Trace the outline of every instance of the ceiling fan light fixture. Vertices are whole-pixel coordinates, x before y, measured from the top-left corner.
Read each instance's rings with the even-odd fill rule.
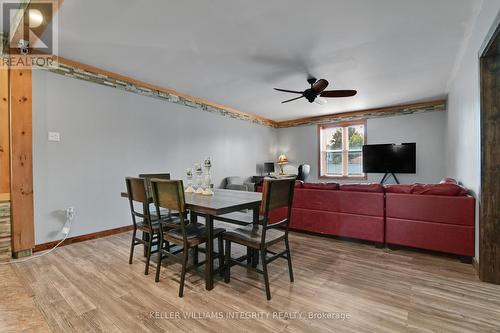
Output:
[[[320,97],[318,96],[315,100],[314,102],[320,105],[324,105],[328,103],[327,99],[322,97]]]

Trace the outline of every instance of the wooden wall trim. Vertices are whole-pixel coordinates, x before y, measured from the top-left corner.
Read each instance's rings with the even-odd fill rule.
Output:
[[[10,105],[11,125],[11,195],[12,221],[12,248],[14,253],[15,252],[34,248],[34,221],[33,188],[32,137],[32,71],[28,68],[11,68],[9,77],[10,81],[10,93],[11,101]]]
[[[110,236],[115,234],[127,232],[133,230],[133,226],[132,225],[106,230],[92,233],[78,236],[72,237],[67,238],[60,246],[68,245],[74,243],[100,238]],[[34,252],[37,252],[51,249],[58,244],[62,240],[58,240],[50,242],[35,245]]]
[[[62,75],[103,85],[110,87],[164,100],[224,116],[272,127],[276,127],[276,122],[266,118],[244,112],[237,109],[183,93],[177,91],[172,89],[162,87],[148,83],[123,75],[61,57],[54,57],[53,65],[47,65],[39,68]]]
[[[446,100],[435,100],[435,101],[416,103],[391,106],[379,108],[371,109],[349,112],[317,116],[278,122],[277,127],[279,128],[283,128],[307,125],[312,125],[325,124],[339,122],[346,122],[364,119],[388,117],[435,111],[446,111]]]
[[[420,103],[407,104],[357,111],[302,118],[284,121],[276,121],[241,111],[237,109],[183,93],[175,90],[155,85],[103,69],[61,57],[54,57],[53,65],[48,65],[38,68],[69,77],[86,81],[159,99],[209,112],[274,128],[284,128],[305,125],[321,124],[334,122],[345,121],[410,114],[433,111],[446,111],[446,101],[442,100]]]

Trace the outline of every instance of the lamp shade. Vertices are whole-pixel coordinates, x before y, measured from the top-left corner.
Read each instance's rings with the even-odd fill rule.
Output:
[[[286,164],[288,163],[288,159],[286,155],[285,154],[281,154],[278,158],[278,159],[277,163],[281,165],[282,164]]]

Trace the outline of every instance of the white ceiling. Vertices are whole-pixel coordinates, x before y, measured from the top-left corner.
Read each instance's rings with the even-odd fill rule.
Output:
[[[141,0],[65,0],[59,14],[59,54],[64,57],[203,98],[275,120],[280,120],[364,109],[443,97],[474,12],[481,0],[278,0],[256,1],[230,0]],[[295,96],[274,91],[273,86],[300,91],[307,88],[306,77],[308,73],[330,81],[329,89],[357,89],[359,95],[344,99],[330,99],[327,105],[310,104],[304,100],[282,105],[281,101]]]

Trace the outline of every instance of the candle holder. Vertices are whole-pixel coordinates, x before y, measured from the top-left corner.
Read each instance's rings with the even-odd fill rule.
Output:
[[[214,195],[214,193],[212,189],[211,188],[211,178],[210,169],[212,166],[210,158],[208,157],[204,162],[205,173],[204,178],[204,187],[203,195]]]
[[[192,168],[188,168],[186,169],[186,173],[187,183],[188,185],[185,191],[187,193],[191,193],[195,192],[195,189],[193,188],[193,184],[192,180],[193,176]]]
[[[198,194],[203,194],[204,189],[202,188],[203,184],[202,179],[202,175],[203,171],[200,163],[196,163],[194,167],[195,168],[196,178],[196,184],[195,182],[196,188],[195,193]]]

